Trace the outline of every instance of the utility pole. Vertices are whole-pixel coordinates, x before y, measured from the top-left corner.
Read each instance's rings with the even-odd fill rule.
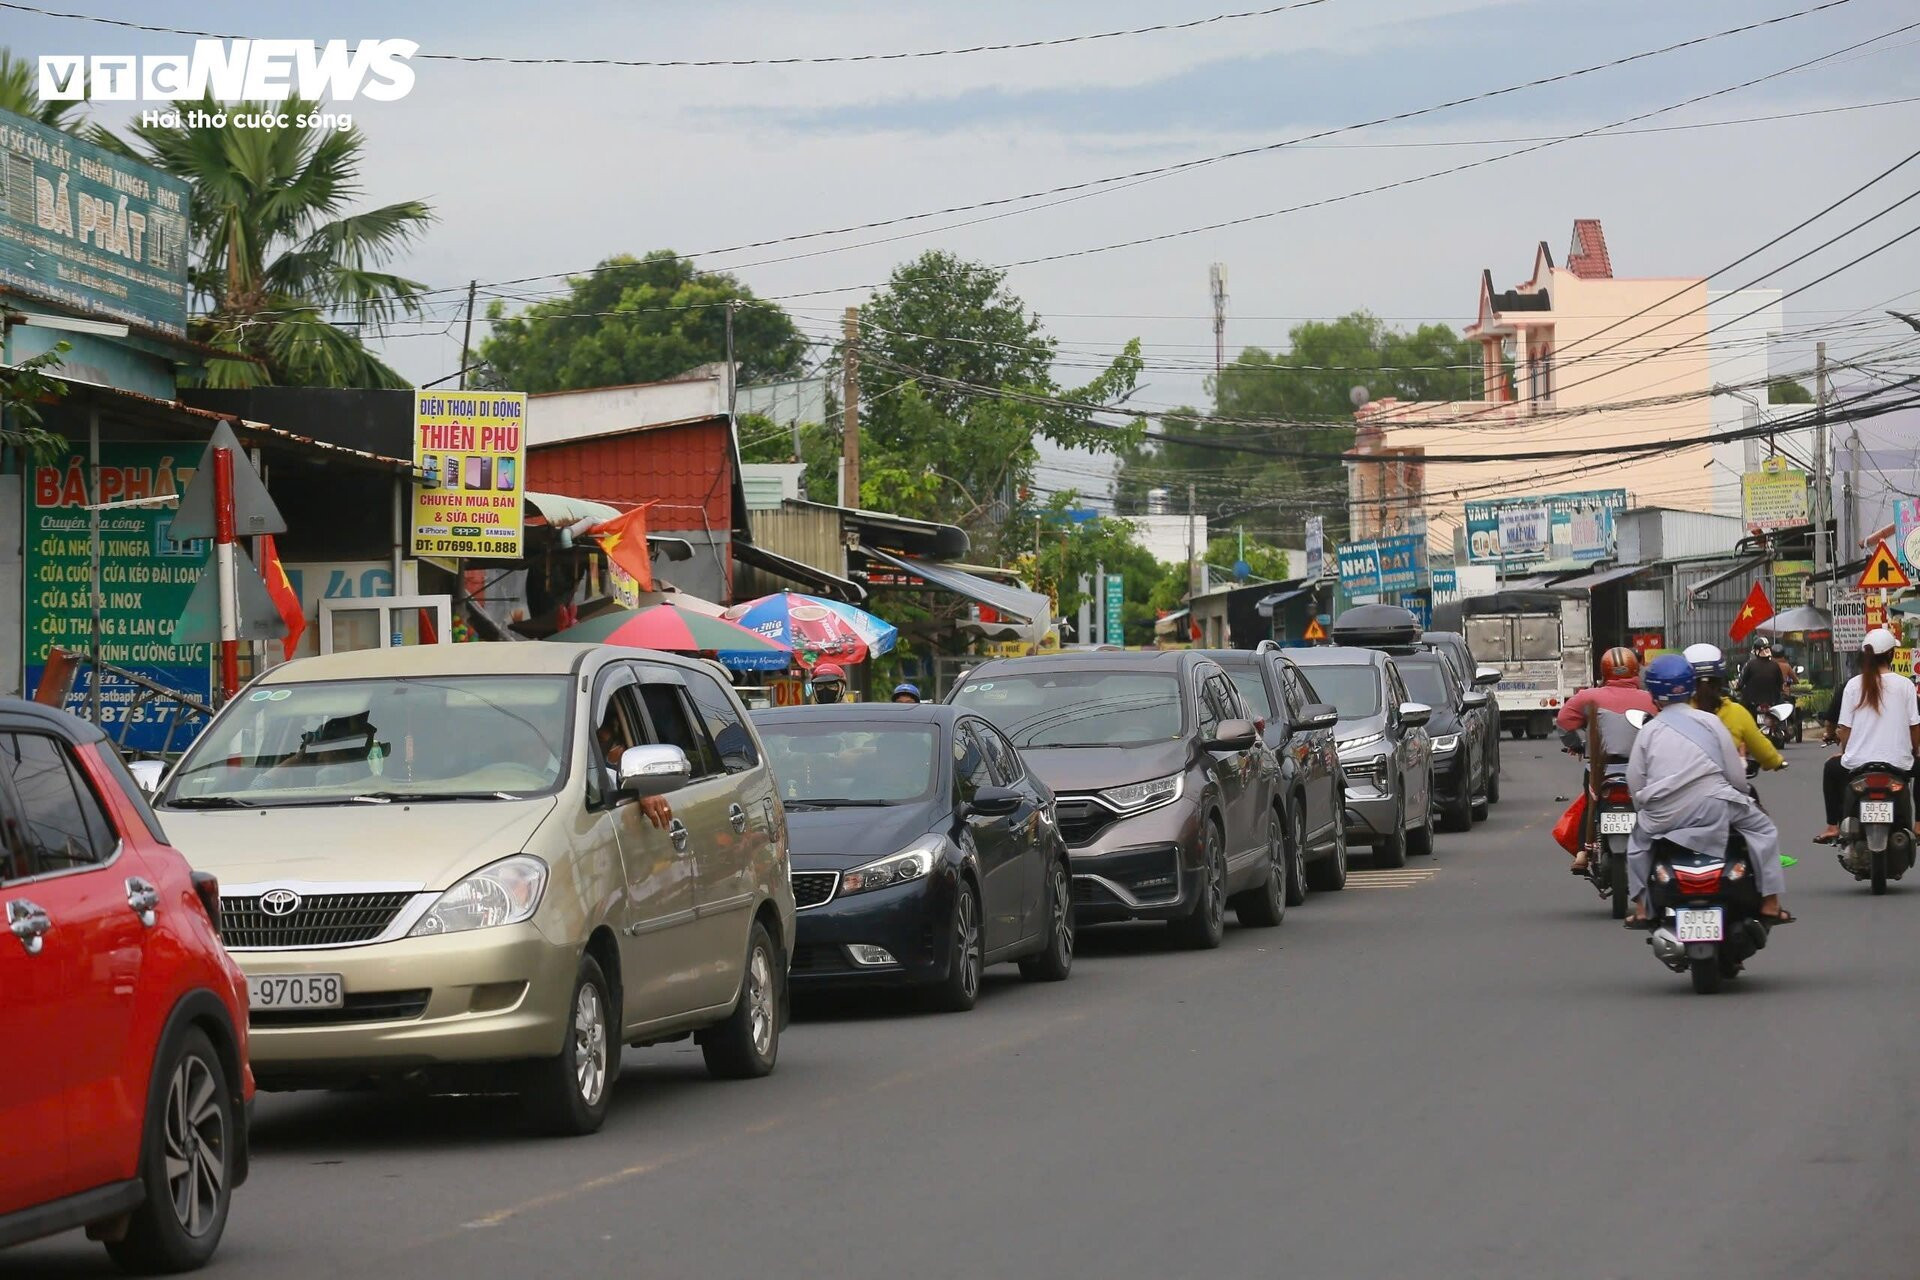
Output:
[[[1216,351],[1216,375],[1222,370],[1224,363],[1224,340],[1226,320],[1226,309],[1228,297],[1226,290],[1226,266],[1221,263],[1213,263],[1210,268],[1210,289],[1213,314],[1213,328]]]
[[[726,306],[725,319],[725,350],[727,366],[727,410],[730,428],[736,437],[736,448],[738,432],[736,413],[737,382],[735,358],[734,329],[735,301],[729,300]]]
[[[1187,495],[1188,537],[1188,570],[1190,595],[1200,594],[1196,552],[1195,493],[1195,485],[1189,482]]]
[[[470,360],[471,331],[477,287],[477,280],[470,280],[467,295],[465,321],[460,366],[458,388],[464,390],[467,386],[467,373]],[[396,580],[396,592],[398,587]]]
[[[1830,488],[1828,478],[1828,438],[1826,416],[1828,401],[1826,369],[1826,343],[1822,341],[1816,344],[1816,415],[1814,448],[1815,488],[1813,507],[1815,572],[1813,581],[1816,607],[1827,606],[1832,596],[1823,579],[1829,562],[1828,551],[1828,521],[1827,510],[1830,504]]]
[[[843,324],[843,447],[841,505],[858,508],[860,504],[859,375],[858,360],[859,336],[858,308],[850,306],[845,309]]]

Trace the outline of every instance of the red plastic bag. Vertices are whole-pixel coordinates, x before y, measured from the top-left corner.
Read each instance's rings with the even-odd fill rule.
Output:
[[[1554,840],[1569,854],[1577,854],[1584,843],[1588,797],[1584,789],[1556,823],[1552,832]]]

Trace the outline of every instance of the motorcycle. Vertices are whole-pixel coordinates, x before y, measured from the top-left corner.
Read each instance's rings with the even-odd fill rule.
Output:
[[[1760,915],[1761,898],[1755,869],[1743,840],[1735,832],[1724,854],[1700,853],[1664,839],[1654,840],[1647,901],[1653,926],[1646,939],[1658,960],[1677,973],[1689,973],[1695,993],[1711,994],[1742,971],[1746,961],[1767,945],[1771,927]]]
[[[1798,741],[1800,734],[1798,708],[1792,702],[1782,702],[1769,707],[1755,708],[1754,714],[1759,727],[1777,751],[1792,741]]]
[[[1884,764],[1871,763],[1850,771],[1839,838],[1844,852],[1839,854],[1840,864],[1858,880],[1869,880],[1873,895],[1885,894],[1889,878],[1899,879],[1914,866],[1916,857],[1912,802],[1907,773]]]
[[[1587,877],[1601,897],[1609,899],[1611,917],[1617,920],[1626,918],[1630,905],[1627,868],[1627,842],[1637,822],[1637,810],[1625,780],[1626,758],[1602,754],[1597,735],[1589,734],[1583,744],[1569,747],[1569,753],[1586,756],[1589,823]],[[1628,711],[1622,716],[1637,733],[1649,719],[1643,711]]]

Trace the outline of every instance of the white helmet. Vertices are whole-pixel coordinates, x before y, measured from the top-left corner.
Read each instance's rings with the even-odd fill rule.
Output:
[[[1724,677],[1726,667],[1723,653],[1718,647],[1707,643],[1699,643],[1687,647],[1682,655],[1698,676],[1704,676],[1718,678]]]
[[[1893,652],[1898,646],[1898,639],[1891,630],[1884,628],[1876,628],[1866,634],[1862,648],[1883,657]]]

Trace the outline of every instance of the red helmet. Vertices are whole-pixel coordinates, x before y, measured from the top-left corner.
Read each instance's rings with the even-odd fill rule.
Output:
[[[845,681],[845,675],[841,667],[832,663],[822,663],[813,668],[812,674],[813,682],[828,681]]]
[[[1600,660],[1600,671],[1603,682],[1619,679],[1637,679],[1641,666],[1640,660],[1636,652],[1628,647],[1617,646],[1605,651]]]

